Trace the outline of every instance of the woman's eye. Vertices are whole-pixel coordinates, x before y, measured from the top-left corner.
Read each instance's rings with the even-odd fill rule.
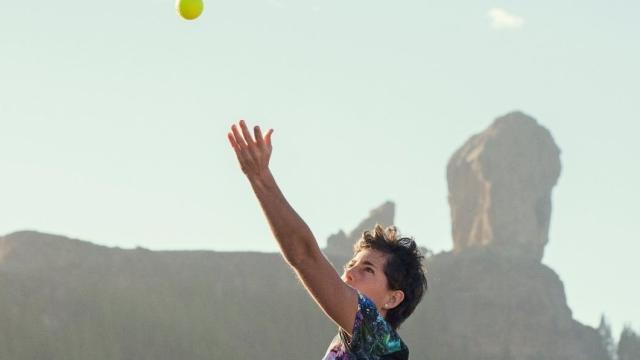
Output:
[[[374,272],[372,268],[366,268],[366,272],[367,271],[373,274]]]

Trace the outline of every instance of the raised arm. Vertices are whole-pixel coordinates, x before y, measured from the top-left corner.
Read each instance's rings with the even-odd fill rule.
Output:
[[[268,166],[272,150],[271,137],[274,131],[270,129],[264,137],[259,126],[255,126],[253,138],[245,122],[241,120],[239,126],[233,125],[228,136],[229,141],[235,152],[242,170],[248,179],[269,223],[271,230],[277,241],[284,257],[288,264],[293,267],[308,291],[323,310],[336,324],[351,334],[357,307],[357,291],[344,283],[321,251],[314,236],[308,226],[289,204],[280,190]]]

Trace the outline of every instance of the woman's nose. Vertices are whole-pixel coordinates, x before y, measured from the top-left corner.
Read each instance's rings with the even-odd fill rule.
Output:
[[[349,269],[347,270],[345,270],[343,276],[343,281],[347,283],[353,281],[353,275],[351,270]]]

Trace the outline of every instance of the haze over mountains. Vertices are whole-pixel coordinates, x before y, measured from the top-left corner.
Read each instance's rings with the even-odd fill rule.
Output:
[[[75,239],[24,230],[0,237],[0,359],[297,359],[320,358],[337,330],[315,305],[279,254],[248,252],[172,251],[110,248]],[[446,360],[547,360],[611,360],[612,353],[600,331],[575,321],[564,294],[564,285],[553,270],[541,263],[548,236],[551,213],[551,192],[560,174],[559,150],[548,130],[523,113],[514,112],[497,119],[487,130],[470,138],[451,158],[447,170],[452,221],[453,250],[434,255],[426,249],[429,290],[416,312],[399,330],[409,347],[412,359]],[[338,270],[351,255],[351,247],[365,229],[394,223],[395,203],[387,202],[374,209],[354,230],[337,232],[328,239],[325,253]],[[640,340],[632,332],[620,360],[638,360]]]

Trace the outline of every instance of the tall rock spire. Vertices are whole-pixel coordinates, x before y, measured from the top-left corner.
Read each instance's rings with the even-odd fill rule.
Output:
[[[530,258],[540,261],[547,243],[551,210],[551,192],[557,181],[561,168],[559,155],[560,151],[548,130],[538,124],[536,120],[520,112],[512,112],[499,118],[486,130],[473,136],[451,156],[447,169],[447,175],[452,223],[452,234],[455,253],[474,247],[490,247],[506,255]]]

